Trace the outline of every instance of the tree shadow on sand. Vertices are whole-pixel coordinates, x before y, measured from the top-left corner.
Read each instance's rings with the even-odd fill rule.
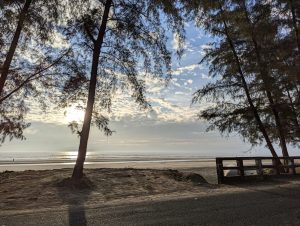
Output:
[[[88,178],[84,177],[84,178],[77,182],[72,181],[70,178],[64,179],[61,181],[57,183],[57,185],[58,193],[63,202],[63,203],[68,205],[68,220],[69,226],[86,226],[87,222],[84,203],[87,201],[90,194],[93,188],[94,187],[92,183]]]

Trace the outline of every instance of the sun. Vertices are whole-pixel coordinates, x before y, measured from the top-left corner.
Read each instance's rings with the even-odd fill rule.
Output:
[[[84,111],[79,109],[74,106],[70,106],[72,107],[68,107],[66,110],[65,118],[66,122],[69,122],[67,123],[74,121],[83,121],[84,117]]]

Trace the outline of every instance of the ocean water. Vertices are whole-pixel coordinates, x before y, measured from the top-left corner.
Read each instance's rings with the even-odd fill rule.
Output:
[[[265,151],[261,153],[256,151],[240,153],[237,152],[233,154],[229,152],[203,152],[195,150],[193,151],[189,150],[185,151],[167,150],[164,151],[160,150],[133,151],[123,150],[105,151],[88,151],[87,154],[86,161],[99,162],[105,162],[134,161],[140,161],[177,160],[202,159],[209,159],[214,158],[220,156],[258,156],[256,155],[265,156],[269,156],[269,152]],[[77,155],[77,151],[55,151],[51,152],[35,151],[8,151],[0,151],[0,162],[10,163],[15,162],[15,163],[22,162],[75,162]]]
[[[181,125],[172,124],[164,126],[160,125],[143,127],[139,126],[126,127],[122,125],[116,126],[117,133],[108,138],[102,135],[96,130],[92,130],[88,144],[87,161],[126,161],[161,160],[176,159],[180,160],[185,159],[206,158],[210,158],[230,156],[234,157],[241,156],[270,156],[270,151],[263,146],[258,146],[252,149],[250,144],[244,143],[239,136],[232,136],[225,138],[218,133],[207,133],[197,125]],[[50,124],[35,123],[30,128],[29,133],[25,134],[27,139],[23,141],[15,140],[11,142],[6,142],[0,146],[0,162],[37,162],[41,161],[54,162],[73,162],[76,160],[79,141],[78,137],[70,132],[66,126],[61,126]],[[299,148],[290,148],[289,150],[291,155],[299,155]],[[276,146],[279,156],[280,154],[280,148]]]
[[[87,152],[86,160],[89,161],[136,161],[153,160],[151,161],[160,160],[171,160],[207,158],[212,158],[216,156],[212,155],[205,155],[204,153],[190,152],[182,152],[160,151],[145,151],[141,152],[137,151],[119,151],[102,151],[97,152],[93,151],[91,152]],[[35,151],[33,152],[27,151],[23,152],[17,151],[10,152],[0,152],[0,162],[30,162],[34,161],[67,162],[74,162],[77,157],[77,151],[56,151],[51,153],[47,152],[39,152]]]

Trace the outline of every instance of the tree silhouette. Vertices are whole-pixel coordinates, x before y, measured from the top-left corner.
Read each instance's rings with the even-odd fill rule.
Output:
[[[101,1],[77,1],[72,4],[72,15],[78,15],[69,21],[65,33],[74,44],[74,49],[77,61],[77,73],[68,79],[63,90],[63,95],[60,101],[60,106],[65,107],[74,103],[86,111],[81,130],[76,122],[71,122],[70,127],[80,135],[78,154],[72,177],[75,181],[83,177],[83,169],[86,156],[90,127],[93,124],[104,131],[106,135],[111,135],[112,131],[108,127],[108,119],[102,113],[103,109],[110,109],[113,94],[116,90],[129,88],[133,99],[143,108],[149,108],[150,104],[146,101],[144,79],[149,76],[170,77],[171,54],[166,47],[165,28],[162,24],[162,12],[168,23],[179,36],[183,40],[183,23],[174,1],[162,1],[111,0]],[[89,70],[90,76],[86,75]]]
[[[295,58],[291,46],[287,46],[285,40],[289,33],[285,36],[279,33],[283,21],[278,21],[279,15],[274,15],[273,11],[278,13],[277,2],[249,1],[233,1],[221,0],[217,1],[192,1],[184,5],[191,12],[192,18],[196,18],[197,26],[204,26],[205,30],[216,36],[216,41],[210,44],[211,48],[207,49],[206,54],[202,61],[210,64],[210,73],[216,80],[210,83],[195,93],[193,102],[200,102],[204,97],[217,103],[213,106],[198,114],[212,123],[208,129],[218,128],[222,132],[229,132],[236,131],[254,145],[265,141],[273,156],[278,157],[272,143],[279,141],[283,156],[288,156],[286,141],[296,145],[297,136],[296,131],[299,114],[299,104],[296,99],[297,86],[292,78],[294,72],[288,65],[287,61],[294,62]],[[284,47],[286,57],[278,55]]]
[[[58,34],[55,29],[60,19],[59,13],[62,9],[63,5],[56,0],[45,1],[19,0],[12,1],[1,1],[0,8],[1,8],[0,27],[1,32],[0,37],[0,109],[0,139],[3,143],[7,136],[11,139],[15,138],[24,139],[23,132],[30,124],[25,122],[24,117],[29,109],[26,99],[33,97],[45,106],[44,99],[40,94],[47,95],[47,88],[41,88],[42,86],[53,85],[54,81],[55,73],[57,73],[55,66],[62,63],[63,58],[71,52],[62,47],[54,47],[58,45],[56,35]]]

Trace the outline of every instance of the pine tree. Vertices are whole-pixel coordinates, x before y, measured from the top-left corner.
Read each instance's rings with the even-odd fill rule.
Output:
[[[45,107],[44,99],[47,88],[43,89],[42,86],[51,85],[55,83],[54,75],[57,71],[54,66],[62,63],[62,58],[70,53],[65,48],[55,47],[58,45],[56,37],[56,27],[60,18],[59,15],[62,10],[62,5],[56,0],[45,1],[19,0],[1,1],[0,8],[0,31],[1,29],[0,38],[0,129],[1,141],[4,142],[6,137],[12,138],[24,139],[23,130],[29,126],[24,117],[30,108],[25,100],[33,97]],[[42,97],[40,93],[45,93]],[[50,89],[48,94],[51,94]]]
[[[195,93],[193,102],[198,102],[205,98],[217,103],[198,115],[212,123],[208,129],[218,128],[222,132],[229,132],[236,131],[253,144],[261,143],[264,138],[273,156],[278,157],[272,144],[279,141],[281,145],[283,155],[288,157],[287,142],[296,146],[298,122],[299,113],[295,96],[297,87],[291,79],[292,70],[288,63],[294,61],[293,48],[287,48],[280,33],[281,24],[276,17],[273,12],[277,12],[276,2],[254,1],[221,1],[191,1],[184,6],[191,12],[192,18],[196,18],[197,26],[204,26],[205,30],[216,37],[216,41],[211,44],[211,48],[206,51],[206,55],[202,61],[210,64],[210,72],[215,81],[207,85]],[[288,49],[283,57],[282,48]]]
[[[147,108],[151,105],[146,101],[144,78],[150,76],[164,77],[168,73],[170,77],[171,54],[166,47],[165,29],[162,24],[162,12],[166,17],[168,23],[179,36],[183,38],[183,23],[176,7],[176,1],[154,1],[104,0],[95,2],[91,1],[77,1],[72,5],[73,15],[79,15],[70,20],[66,29],[66,34],[70,40],[74,40],[74,51],[77,51],[78,73],[67,80],[64,89],[64,94],[61,100],[61,106],[64,107],[75,103],[85,110],[85,114],[81,130],[75,121],[69,126],[79,134],[80,140],[77,158],[72,177],[75,181],[82,178],[87,149],[90,127],[93,124],[104,131],[109,136],[112,132],[108,127],[108,119],[102,113],[104,109],[109,109],[112,103],[112,96],[117,89],[129,88],[135,101],[143,108]]]

